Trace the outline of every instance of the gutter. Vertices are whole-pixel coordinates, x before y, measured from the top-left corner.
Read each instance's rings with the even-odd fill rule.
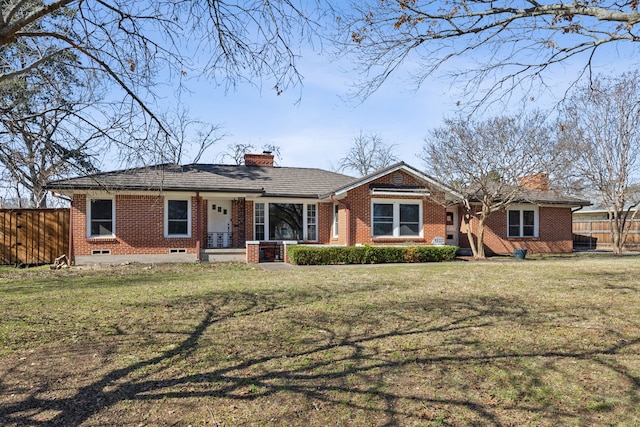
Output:
[[[344,207],[346,211],[346,221],[347,225],[346,230],[347,230],[346,241],[346,246],[352,246],[351,241],[351,219],[350,204],[346,202],[337,199],[334,194],[329,196],[330,200]]]

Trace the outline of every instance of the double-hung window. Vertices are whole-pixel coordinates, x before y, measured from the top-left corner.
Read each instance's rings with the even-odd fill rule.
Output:
[[[420,201],[400,200],[396,201],[390,200],[380,200],[372,202],[372,237],[420,237],[422,228],[422,207]]]
[[[333,209],[333,237],[338,237],[339,235],[339,206],[338,204],[334,204]]]
[[[190,200],[186,199],[165,199],[165,233],[166,237],[190,237],[191,233],[191,211]]]
[[[115,234],[115,204],[113,199],[90,199],[88,206],[88,237],[113,237]]]
[[[256,203],[254,211],[255,217],[255,240],[265,240],[265,203]]]
[[[307,227],[307,231],[306,240],[314,241],[317,240],[317,229],[316,204],[307,204],[307,215],[306,219]]]
[[[507,212],[508,230],[508,237],[521,238],[534,237],[538,237],[538,211],[536,206],[517,206],[517,205],[509,208]]]

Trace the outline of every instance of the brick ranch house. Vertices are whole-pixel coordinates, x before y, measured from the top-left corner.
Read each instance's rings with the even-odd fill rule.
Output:
[[[448,244],[468,247],[455,192],[435,179],[402,162],[357,179],[346,175],[318,169],[274,166],[272,154],[246,154],[244,166],[196,164],[182,166],[169,164],[110,172],[49,182],[47,189],[72,199],[69,255],[76,264],[139,262],[245,261],[250,262],[284,260],[284,244],[304,243],[329,245]],[[572,208],[587,203],[576,199],[560,198],[539,188],[532,191],[531,202],[515,205],[491,218],[485,241],[488,253],[512,253],[514,248],[525,246],[533,252],[572,252]]]

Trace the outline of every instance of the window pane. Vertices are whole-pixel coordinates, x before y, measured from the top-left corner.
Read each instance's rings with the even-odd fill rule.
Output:
[[[91,201],[91,220],[112,220],[112,199],[96,199]]]
[[[400,236],[415,236],[419,235],[419,205],[411,204],[400,204],[399,208],[400,216]]]
[[[175,220],[179,219],[183,220],[187,220],[188,216],[188,201],[184,200],[168,200],[168,218],[171,220]]]
[[[303,204],[281,203],[269,203],[269,240],[303,240]]]
[[[510,212],[509,210],[509,216],[508,220],[509,222],[509,226],[518,226],[519,228],[520,220],[520,211],[511,210]]]
[[[339,224],[338,220],[339,216],[339,207],[336,203],[334,206],[333,231],[333,235],[335,236],[338,236]]]
[[[264,203],[256,203],[255,206],[255,223],[258,224],[264,224]]]
[[[400,204],[400,222],[403,223],[408,222],[415,223],[419,223],[419,206],[414,204]]]
[[[374,222],[373,227],[373,235],[376,236],[393,236],[393,225],[392,223],[388,223]]]
[[[523,211],[523,236],[529,237],[533,237],[535,230],[535,215],[534,211]]]
[[[508,211],[508,236],[513,237],[520,237],[520,211],[510,210],[512,211]]]
[[[256,225],[255,228],[255,240],[265,240],[264,227],[264,225]]]
[[[168,235],[188,235],[188,222],[185,220],[170,220],[168,223]]]
[[[419,234],[419,224],[407,223],[405,224],[400,224],[400,236],[418,236]]]
[[[375,203],[373,206],[373,211],[374,221],[380,220],[383,221],[391,221],[392,223],[393,217],[393,204],[383,204]]]
[[[373,236],[393,236],[393,204],[387,204],[373,203]]]
[[[113,235],[112,221],[91,221],[91,236]]]

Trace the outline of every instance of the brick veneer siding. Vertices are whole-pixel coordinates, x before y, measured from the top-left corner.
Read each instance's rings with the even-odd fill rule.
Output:
[[[333,203],[318,203],[317,210],[317,226],[318,242],[322,244],[328,244],[332,243],[333,229],[332,231],[333,219]]]
[[[191,197],[191,238],[164,238],[164,197],[147,195],[116,195],[115,200],[115,219],[116,235],[112,238],[87,238],[87,196],[83,194],[75,194],[72,203],[73,256],[83,256],[92,255],[93,250],[109,250],[111,255],[158,254],[168,254],[170,249],[176,248],[185,249],[187,254],[197,254],[197,201],[196,197]],[[201,212],[201,230],[206,230],[206,214]]]
[[[432,197],[382,196],[370,196],[369,191],[370,184],[393,184],[393,175],[396,173],[383,176],[367,184],[350,190],[344,201],[349,204],[351,220],[350,229],[352,244],[376,244],[380,245],[404,243],[409,241],[421,244],[430,244],[435,237],[446,237],[446,210],[445,206],[435,201],[433,197],[441,197],[440,193],[431,189]],[[371,198],[380,199],[390,199],[423,200],[422,211],[423,237],[373,238],[371,234]],[[403,176],[403,185],[416,186],[423,186],[426,184],[413,176],[403,171],[399,171]],[[343,231],[343,224],[346,229],[346,214],[339,216],[340,237],[346,236],[347,229]],[[344,211],[341,206],[340,212]]]
[[[539,207],[539,236],[535,238],[507,238],[507,211],[494,212],[489,218],[486,225],[484,239],[485,252],[489,255],[498,254],[504,255],[513,254],[514,249],[519,248],[527,249],[531,253],[568,253],[573,251],[572,218],[572,211],[570,207]],[[461,220],[460,237],[460,247],[470,248],[466,233],[466,229]],[[472,224],[472,230],[477,230],[477,220],[473,219]],[[460,212],[460,219],[464,213]]]

